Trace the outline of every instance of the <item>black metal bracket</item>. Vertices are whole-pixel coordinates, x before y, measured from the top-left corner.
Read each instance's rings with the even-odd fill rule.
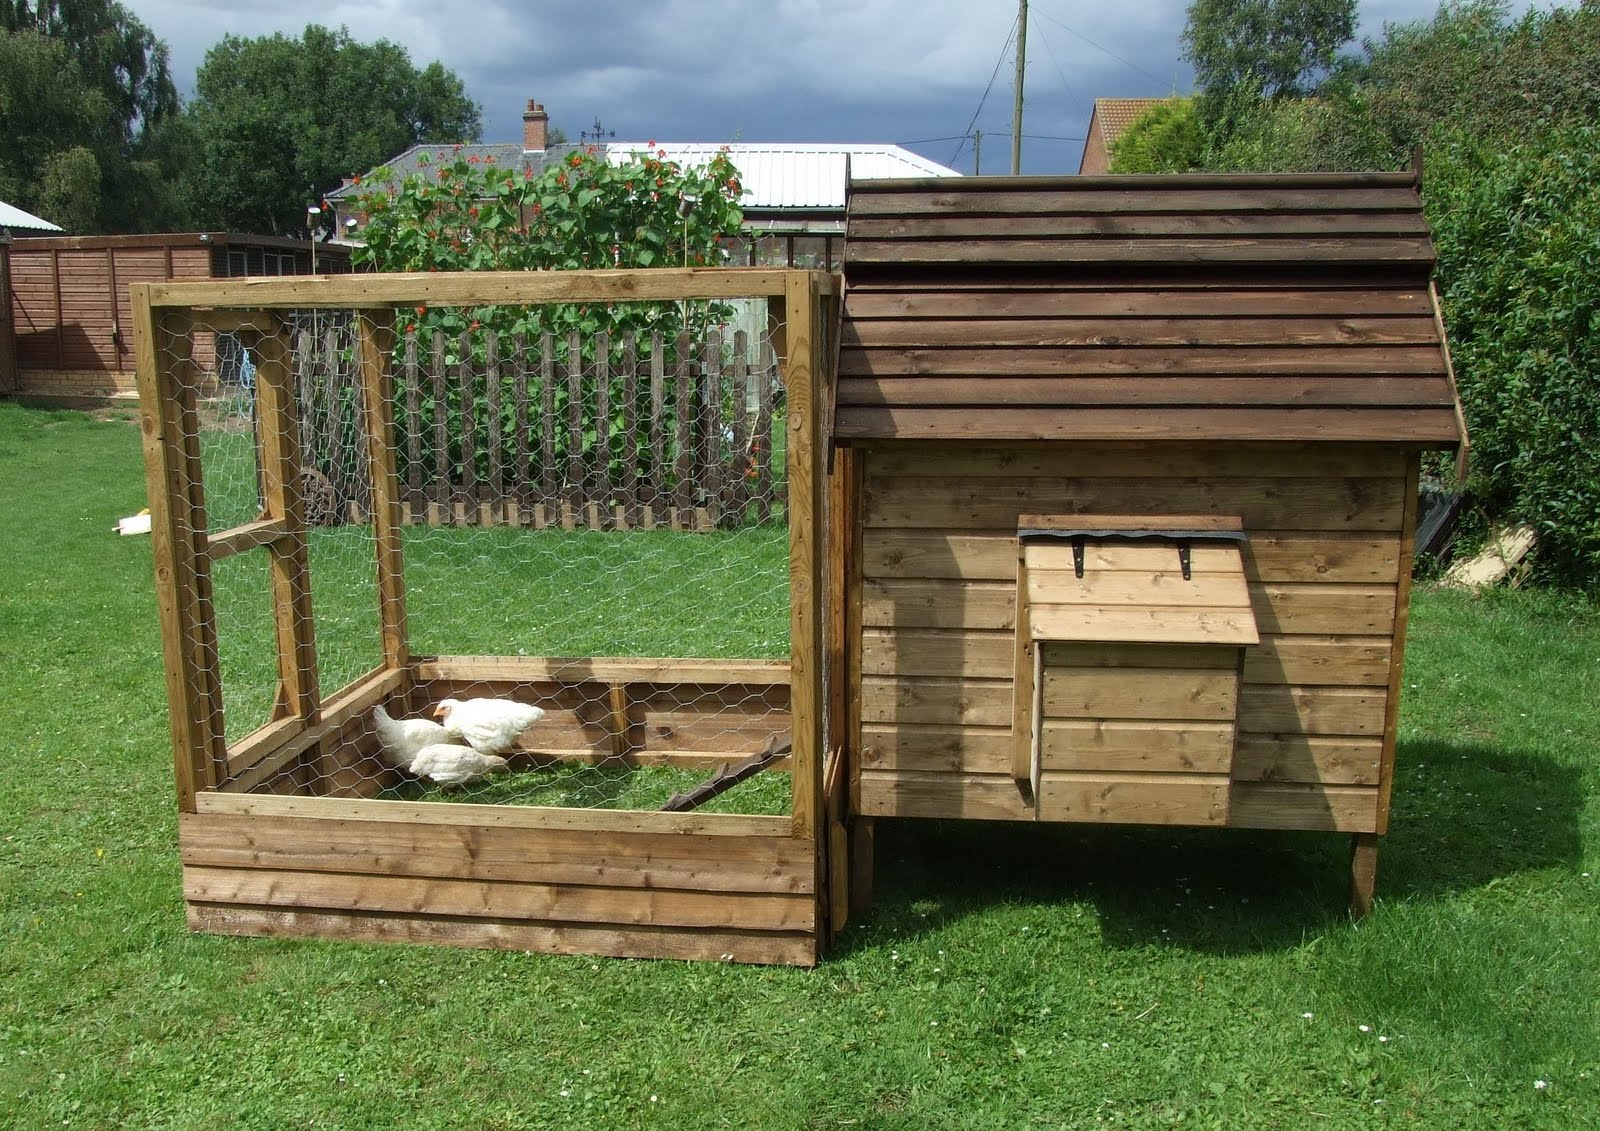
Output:
[[[1178,554],[1183,580],[1192,580],[1191,545],[1189,541],[1183,540],[1178,542]]]
[[[1075,576],[1080,579],[1084,577],[1085,563],[1085,542],[1083,537],[1075,537],[1072,541],[1074,568]]]

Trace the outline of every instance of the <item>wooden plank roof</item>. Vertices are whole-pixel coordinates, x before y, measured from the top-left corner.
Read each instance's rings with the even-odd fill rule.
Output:
[[[852,182],[845,254],[846,285],[834,432],[839,441],[888,438],[1298,440],[1367,440],[1449,448],[1461,442],[1456,402],[1429,282],[1435,255],[1412,176],[1408,174],[1023,178]]]

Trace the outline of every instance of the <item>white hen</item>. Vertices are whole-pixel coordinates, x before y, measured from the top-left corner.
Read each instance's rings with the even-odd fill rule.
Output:
[[[389,763],[398,768],[406,767],[418,751],[431,744],[446,743],[450,737],[443,726],[429,719],[395,720],[380,703],[373,711],[376,735]]]
[[[444,727],[451,737],[461,739],[482,754],[501,754],[512,749],[520,735],[545,714],[539,707],[507,699],[475,698],[463,701],[448,697],[440,702],[433,714],[441,718]]]
[[[504,758],[483,754],[467,746],[443,743],[426,745],[418,751],[410,763],[409,772],[447,787],[461,785],[492,773],[507,770],[508,764]]]

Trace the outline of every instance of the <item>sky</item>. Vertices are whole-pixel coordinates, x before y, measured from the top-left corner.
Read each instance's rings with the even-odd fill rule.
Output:
[[[277,0],[132,0],[126,4],[170,47],[174,80],[186,96],[207,49],[224,36],[298,35],[308,23],[347,28],[358,41],[388,39],[405,47],[418,68],[436,60],[457,74],[482,111],[484,142],[520,140],[525,101],[536,98],[574,142],[597,125],[615,140],[896,143],[964,173],[975,172],[973,131],[981,131],[982,172],[1009,173],[1015,57],[1009,42],[1019,14],[1016,0],[511,0],[446,5],[434,0]],[[1080,1],[1030,0],[1026,41],[1022,173],[1076,173],[1094,97],[1155,97],[1190,91],[1193,72],[1179,57],[1187,0]],[[1380,35],[1384,23],[1427,20],[1437,11],[1437,0],[1362,0],[1358,35]]]

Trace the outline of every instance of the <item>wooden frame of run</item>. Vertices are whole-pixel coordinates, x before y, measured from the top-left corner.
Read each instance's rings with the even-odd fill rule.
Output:
[[[827,463],[822,411],[834,361],[836,283],[831,275],[795,269],[665,269],[648,271],[372,275],[133,285],[137,366],[189,922],[196,929],[255,935],[388,939],[577,953],[813,964],[829,926],[829,877],[842,884],[848,870],[828,862],[829,844],[844,842],[825,793],[823,674],[834,629],[824,620],[824,592],[835,581],[824,542]],[[787,424],[791,652],[788,663],[412,656],[408,636],[393,414],[394,307],[763,298],[781,325]],[[787,817],[422,803],[249,791],[304,764],[339,779],[317,763],[379,703],[424,681],[603,681],[619,725],[616,748],[626,753],[628,697],[657,683],[739,687],[787,684],[792,731],[793,812]],[[298,449],[285,310],[353,310],[368,432],[382,664],[332,695],[319,696],[304,507],[292,459]],[[186,342],[196,324],[237,331],[256,349],[263,515],[255,521],[216,534],[208,530],[198,442],[197,388]],[[256,548],[267,553],[279,663],[279,694],[270,722],[237,742],[225,742],[210,572],[213,561]],[[848,900],[834,891],[834,929]]]

